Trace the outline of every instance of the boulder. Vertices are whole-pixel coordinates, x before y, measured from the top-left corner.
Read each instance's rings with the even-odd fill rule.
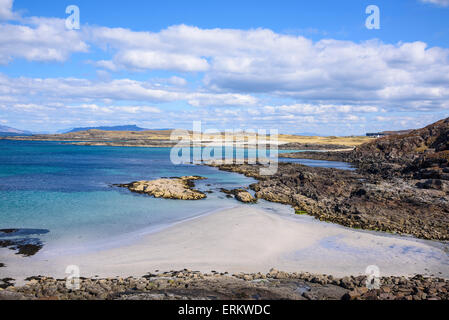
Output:
[[[242,202],[245,203],[256,203],[257,201],[257,199],[250,194],[247,190],[243,189],[236,189],[232,190],[222,189],[220,190],[224,193],[229,197],[232,195],[234,195],[237,200]]]
[[[139,181],[126,184],[117,185],[115,186],[128,188],[132,192],[147,194],[158,198],[185,200],[198,200],[206,198],[206,194],[194,189],[194,180],[201,180],[206,178],[193,176],[183,177],[165,178],[149,181]]]

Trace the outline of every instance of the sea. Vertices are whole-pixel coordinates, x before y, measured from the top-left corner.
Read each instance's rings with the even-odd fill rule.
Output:
[[[32,236],[38,235],[48,250],[85,250],[90,247],[110,245],[121,239],[158,230],[167,226],[219,210],[237,206],[237,201],[226,197],[220,190],[247,186],[257,181],[239,174],[226,172],[208,166],[186,163],[175,165],[170,159],[171,148],[114,147],[100,146],[78,146],[63,142],[16,141],[0,140],[0,229],[21,229],[20,237],[28,232]],[[150,196],[133,193],[113,185],[142,180],[150,180],[165,177],[175,177],[195,175],[208,178],[195,182],[197,190],[208,192],[206,199],[198,201],[185,201],[154,198]],[[262,201],[258,206],[275,207],[277,211],[294,215],[293,209],[287,206],[272,204]],[[350,168],[348,164],[327,162],[329,167]],[[326,166],[326,162],[319,161],[311,165]],[[284,152],[293,152],[299,150],[287,150]],[[309,165],[311,160],[305,160]]]
[[[16,141],[0,140],[0,243],[13,239],[43,245],[39,254],[49,260],[53,256],[87,253],[131,244],[146,235],[177,224],[225,209],[249,206],[226,196],[220,189],[229,189],[248,186],[256,181],[240,174],[222,171],[210,166],[186,163],[174,164],[170,159],[171,148],[116,147],[102,146],[79,146],[63,142]],[[319,221],[309,216],[298,216],[290,206],[260,200],[253,206],[276,215],[281,215],[300,223],[316,226],[325,234],[330,229],[338,228],[338,237],[327,237],[310,247],[297,251],[291,259],[296,259],[299,267],[303,261],[316,260],[321,268],[328,261],[336,261],[342,264],[355,258],[359,261],[384,261],[383,269],[388,269],[390,264],[402,263],[410,269],[422,272],[426,266],[433,272],[449,277],[449,244],[425,241],[402,236],[351,229]],[[192,175],[202,176],[208,179],[195,181],[195,188],[207,193],[207,199],[192,201],[158,199],[147,195],[132,193],[128,189],[113,186],[140,180],[150,180],[165,177],[178,177]],[[312,166],[329,167],[354,171],[350,164],[324,161],[285,159],[279,161],[290,161]],[[361,239],[371,239],[369,247],[358,246],[348,240],[354,238],[354,233]],[[0,263],[11,252],[9,248],[0,248]],[[297,152],[301,150],[282,150],[282,152]],[[3,229],[16,229],[8,233]],[[398,240],[391,246],[393,238]]]

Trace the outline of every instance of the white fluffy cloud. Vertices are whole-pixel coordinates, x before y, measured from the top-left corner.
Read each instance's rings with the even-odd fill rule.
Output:
[[[0,24],[0,64],[5,64],[17,58],[23,58],[30,61],[66,61],[72,52],[88,52],[88,45],[82,39],[82,34],[75,31],[70,31],[65,28],[65,22],[63,19],[43,18],[30,18],[21,20],[22,24]]]
[[[54,110],[66,110],[66,121],[61,113],[60,121],[74,122],[80,119],[87,121],[89,113],[105,119],[127,120],[142,113],[167,116],[166,126],[172,127],[168,121],[200,119],[211,122],[248,123],[254,121],[281,126],[294,126],[300,123],[341,125],[390,119],[403,125],[409,119],[396,114],[402,112],[424,112],[447,116],[449,108],[449,49],[429,46],[423,41],[389,44],[376,40],[358,42],[329,39],[313,41],[305,37],[283,34],[266,29],[239,30],[235,29],[204,29],[192,26],[177,25],[155,32],[82,25],[80,30],[67,31],[64,19],[33,17],[24,19],[12,11],[13,0],[0,0],[0,31],[0,65],[16,60],[68,62],[73,53],[85,53],[88,61],[91,47],[96,60],[91,64],[99,68],[98,73],[105,75],[101,81],[78,78],[42,78],[10,77],[0,74],[0,108],[11,113],[35,113],[36,118],[49,120]],[[160,70],[165,79],[133,80],[133,73],[145,71]],[[166,103],[181,105],[178,112],[167,114],[160,105]],[[441,5],[449,5],[449,0],[421,0]],[[124,71],[126,76],[117,80],[116,75]],[[423,115],[419,120],[430,120]]]
[[[138,32],[127,29],[83,26],[81,31],[67,31],[63,19],[27,18],[22,20],[22,24],[0,24],[0,63],[7,63],[15,58],[22,58],[32,61],[66,61],[73,52],[88,52],[88,46],[103,48],[107,54],[112,52],[112,58],[97,61],[96,65],[113,72],[124,69],[132,71],[153,70],[193,72],[202,79],[204,86],[198,93],[183,93],[167,91],[131,80],[121,80],[101,85],[91,86],[90,82],[77,79],[74,92],[82,91],[86,98],[100,98],[123,99],[127,93],[139,100],[144,99],[166,101],[185,99],[193,106],[216,105],[254,105],[257,101],[254,95],[261,94],[318,104],[374,105],[395,108],[399,106],[422,109],[448,105],[449,99],[449,49],[429,47],[423,42],[388,44],[375,40],[358,43],[328,39],[314,42],[304,37],[281,34],[265,29],[244,30],[230,29],[204,29],[184,25],[172,26],[158,32]],[[56,87],[67,85],[71,87],[74,81],[60,80]],[[47,79],[42,82],[51,87],[54,80]],[[12,1],[0,0],[8,5]],[[119,86],[125,87],[121,94]]]
[[[144,113],[158,114],[162,112],[159,108],[151,106],[118,106],[90,104],[66,105],[55,103],[40,104],[30,103],[26,104],[22,103],[8,105],[0,105],[0,109],[15,112],[35,113],[48,112],[57,112],[64,108],[64,112],[71,114],[99,115],[123,113],[128,114],[146,114]]]
[[[261,111],[266,114],[295,114],[312,115],[331,114],[342,113],[340,114],[357,113],[370,113],[383,112],[378,107],[372,106],[363,106],[341,105],[334,105],[312,104],[295,104],[293,105],[267,106],[263,107]]]
[[[99,61],[98,65],[111,70],[114,71],[120,68],[124,68],[142,70],[166,70],[185,71],[189,72],[194,71],[206,71],[209,67],[208,62],[204,59],[190,55],[143,50],[129,50],[119,53],[115,56],[113,61]]]
[[[24,103],[38,100],[46,103],[51,102],[51,103],[81,101],[86,102],[99,101],[140,101],[163,102],[188,101],[191,105],[196,107],[209,106],[235,106],[254,105],[257,103],[257,99],[249,95],[226,93],[195,92],[180,90],[176,87],[161,87],[157,86],[151,81],[146,82],[128,79],[102,80],[98,81],[84,79],[70,78],[11,78],[0,74],[0,93],[2,93],[0,100],[14,102],[20,101]],[[171,77],[168,81],[174,80]]]
[[[3,20],[7,20],[11,19],[15,17],[15,15],[12,10],[13,4],[13,0],[0,0],[0,21]]]
[[[180,25],[168,28],[157,33],[145,32],[135,32],[126,29],[94,28],[90,30],[91,40],[101,45],[115,48],[116,53],[112,60],[100,62],[104,66],[113,70],[124,68],[135,69],[157,69],[191,71],[204,71],[204,83],[208,89],[220,92],[233,92],[249,94],[264,93],[310,101],[325,101],[342,104],[347,103],[396,104],[420,101],[424,104],[430,100],[443,102],[449,100],[449,50],[437,47],[429,47],[423,42],[387,44],[374,40],[360,43],[328,39],[314,42],[304,37],[278,34],[270,30],[260,29],[246,31],[226,29],[202,29],[195,27]]]

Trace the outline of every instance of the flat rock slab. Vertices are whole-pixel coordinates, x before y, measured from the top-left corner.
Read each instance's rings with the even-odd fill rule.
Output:
[[[127,188],[132,192],[147,194],[158,198],[185,200],[198,200],[206,198],[206,194],[200,191],[194,189],[194,180],[203,180],[207,178],[196,176],[184,176],[182,177],[164,178],[148,181],[139,181],[128,184],[122,184],[117,186]]]

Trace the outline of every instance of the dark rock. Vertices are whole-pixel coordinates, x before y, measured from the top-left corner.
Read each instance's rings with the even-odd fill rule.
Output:
[[[43,243],[39,239],[35,238],[20,238],[16,239],[12,239],[0,240],[0,248],[8,248],[15,251],[19,254],[25,256],[32,256],[34,255],[43,248]]]
[[[257,202],[257,198],[253,197],[247,190],[243,189],[240,188],[240,189],[229,190],[222,188],[221,191],[222,192],[226,194],[228,198],[232,198],[232,195],[234,195],[237,200],[246,203],[255,203]]]
[[[20,229],[0,229],[0,234],[2,233],[7,234],[14,233],[18,231]]]
[[[368,290],[363,284],[366,280],[365,276],[334,279],[324,275],[315,275],[307,273],[288,273],[272,269],[266,278],[261,273],[251,274],[238,274],[230,277],[224,273],[213,272],[209,275],[185,269],[181,271],[173,271],[137,278],[81,279],[81,291],[65,290],[65,279],[57,280],[40,276],[29,278],[26,286],[11,289],[13,279],[5,279],[0,281],[7,290],[0,290],[0,299],[17,297],[22,299],[62,299],[81,299],[100,300],[109,299],[132,300],[196,300],[225,299],[266,300],[273,299],[320,300],[339,299],[354,300],[433,299],[448,299],[449,295],[439,289],[449,287],[449,280],[433,278],[412,279],[388,277],[380,279],[382,284],[397,282],[402,284],[389,286],[383,285],[380,290]],[[333,283],[327,283],[323,280],[333,280]],[[421,287],[415,286],[418,280]],[[424,291],[431,292],[427,296]]]
[[[0,289],[5,289],[9,287],[14,285],[15,280],[11,278],[3,278],[5,279],[0,279]]]
[[[449,240],[449,202],[443,199],[447,198],[445,191],[433,189],[417,189],[415,180],[397,178],[385,179],[377,175],[370,175],[349,171],[326,168],[313,168],[291,163],[279,163],[277,173],[269,177],[259,175],[260,165],[248,165],[250,164],[216,166],[221,170],[239,173],[258,179],[258,183],[250,186],[256,193],[254,198],[291,205],[297,212],[305,212],[323,221],[328,221],[350,227],[414,235],[419,238],[441,240]],[[224,190],[230,195],[234,191]]]
[[[419,182],[415,185],[419,188],[426,189],[433,189],[440,190],[443,188],[443,184],[441,180],[435,179],[430,179],[423,182]]]

